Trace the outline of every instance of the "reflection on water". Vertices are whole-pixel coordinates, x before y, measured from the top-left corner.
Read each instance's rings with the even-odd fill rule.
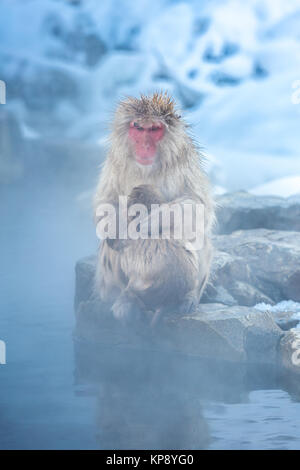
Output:
[[[149,353],[134,351],[94,347],[79,341],[75,341],[76,373],[76,382],[83,384],[94,384],[93,392],[97,398],[97,409],[96,418],[99,431],[97,435],[100,448],[105,449],[197,449],[206,447],[209,442],[209,433],[207,421],[203,419],[201,401],[192,372],[192,367],[184,367],[182,358],[170,357],[153,352]]]
[[[140,352],[114,348],[104,348],[75,339],[75,371],[76,383],[89,389],[90,395],[96,397],[97,403],[96,422],[98,429],[97,435],[99,448],[106,449],[253,449],[300,449],[300,423],[296,417],[300,412],[299,395],[294,403],[289,394],[279,388],[282,384],[273,368],[242,367],[238,365],[199,360],[195,358],[164,354],[156,352]]]
[[[50,160],[46,152],[35,151],[26,156],[25,177],[22,181],[0,186],[0,236],[1,258],[0,291],[0,338],[7,343],[7,365],[0,367],[0,448],[148,448],[300,448],[300,413],[299,390],[281,386],[272,371],[242,370],[235,365],[205,364],[196,360],[153,353],[144,354],[114,349],[105,349],[86,344],[72,337],[74,326],[73,300],[74,296],[74,268],[76,260],[95,251],[97,243],[90,213],[81,209],[75,197],[95,183],[96,166],[85,153],[86,163],[77,171],[72,166],[71,155],[62,163],[65,154],[56,149]]]

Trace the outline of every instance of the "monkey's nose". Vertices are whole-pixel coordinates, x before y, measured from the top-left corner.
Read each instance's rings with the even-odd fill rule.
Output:
[[[150,136],[146,134],[144,139],[143,141],[143,145],[145,148],[149,148],[153,146],[153,141]]]

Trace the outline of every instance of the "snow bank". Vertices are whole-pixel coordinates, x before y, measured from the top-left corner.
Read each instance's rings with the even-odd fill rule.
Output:
[[[269,182],[251,189],[249,192],[256,195],[275,195],[283,197],[289,197],[296,194],[300,194],[300,174],[299,176],[280,178]]]

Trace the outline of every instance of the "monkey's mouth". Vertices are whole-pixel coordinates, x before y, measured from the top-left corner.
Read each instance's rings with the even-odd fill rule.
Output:
[[[152,154],[148,152],[146,154],[142,154],[136,155],[136,162],[144,166],[151,165],[153,164],[156,158],[156,152],[155,152]]]

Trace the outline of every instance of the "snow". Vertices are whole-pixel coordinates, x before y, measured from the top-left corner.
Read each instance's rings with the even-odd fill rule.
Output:
[[[219,196],[225,194],[227,192],[226,189],[221,186],[213,186],[213,193],[214,195]]]
[[[141,42],[144,50],[148,51],[157,55],[167,66],[176,67],[185,61],[186,53],[190,47],[190,43],[192,39],[193,17],[193,13],[192,9],[188,4],[180,3],[169,8],[161,15],[147,25],[141,37]]]
[[[256,187],[249,190],[250,193],[257,195],[274,195],[284,197],[289,197],[296,194],[300,194],[300,175],[296,176],[276,179],[262,185]]]
[[[263,312],[267,310],[274,313],[279,312],[295,312],[295,314],[299,314],[300,316],[300,303],[290,300],[286,300],[280,302],[275,305],[272,305],[264,303],[263,302],[255,305],[254,308]]]
[[[271,193],[286,196],[298,192],[300,169],[299,146],[300,90],[300,5],[299,0],[224,0],[202,1],[199,9],[199,1],[142,0],[135,2],[128,0],[85,0],[76,6],[65,0],[2,0],[0,6],[0,78],[12,83],[16,95],[13,100],[22,103],[20,116],[24,128],[30,128],[32,135],[54,135],[64,129],[65,135],[99,142],[107,131],[107,124],[118,100],[126,95],[144,93],[165,89],[174,95],[183,110],[186,120],[192,124],[195,139],[214,156],[208,168],[217,192],[244,189],[259,194]],[[50,103],[45,99],[50,85],[44,77],[47,72],[63,77],[69,85],[62,90],[57,85],[47,120],[45,111]],[[41,84],[35,100],[28,100],[31,85]],[[70,98],[68,88],[73,85],[77,95]],[[42,119],[33,116],[38,111],[43,114]],[[8,106],[16,106],[11,102],[8,88]]]
[[[268,311],[272,313],[289,312],[294,312],[293,316],[290,318],[297,320],[299,319],[299,323],[300,321],[300,303],[290,300],[286,300],[280,302],[275,305],[272,305],[264,303],[260,303],[255,305],[254,308],[262,312]],[[298,328],[300,328],[300,322],[297,327]]]

